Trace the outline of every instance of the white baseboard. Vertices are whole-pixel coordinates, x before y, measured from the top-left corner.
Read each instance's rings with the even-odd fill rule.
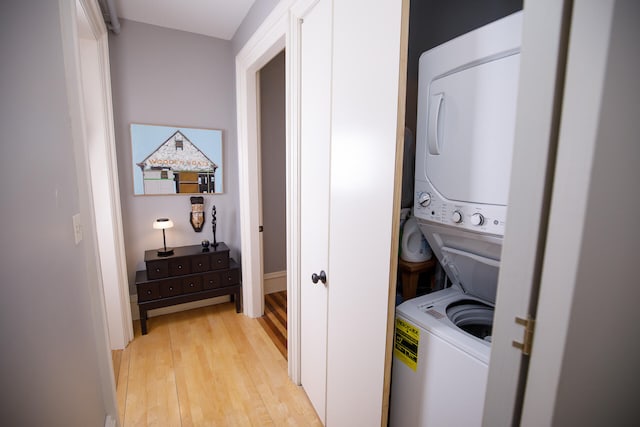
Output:
[[[269,273],[264,274],[263,278],[264,286],[264,293],[268,294],[276,292],[285,291],[287,286],[287,274],[286,270],[284,271]]]
[[[111,415],[107,415],[105,419],[105,427],[116,427],[117,425],[115,418],[114,419]]]
[[[162,315],[174,313],[188,310],[222,303],[230,301],[230,296],[223,296],[200,300],[187,303],[150,310],[147,313],[149,318]],[[140,318],[139,309],[137,303],[137,295],[134,294],[130,296],[132,320],[139,320]]]

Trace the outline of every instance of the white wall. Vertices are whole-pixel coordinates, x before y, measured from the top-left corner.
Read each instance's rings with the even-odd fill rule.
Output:
[[[237,152],[236,148],[234,59],[231,42],[186,32],[125,20],[121,20],[121,33],[109,37],[112,88],[115,128],[127,265],[131,294],[135,293],[134,282],[135,271],[144,268],[144,251],[162,246],[161,232],[152,229],[152,222],[159,217],[170,217],[176,225],[166,233],[168,246],[198,244],[204,239],[212,241],[211,220],[211,209],[214,204],[217,210],[217,240],[225,242],[231,249],[231,255],[239,261],[239,246]],[[133,196],[132,169],[129,128],[131,123],[140,123],[221,129],[223,133],[224,180],[224,194],[205,195],[206,224],[200,233],[195,232],[189,222],[191,207],[189,195],[160,196]]]
[[[95,279],[87,274],[85,253],[91,253],[87,239],[75,246],[71,216],[80,210],[80,199],[87,196],[79,193],[63,61],[62,35],[58,2],[17,1],[3,2],[0,17],[0,54],[3,59],[0,66],[0,126],[4,135],[0,160],[0,179],[2,183],[0,213],[4,223],[0,230],[0,241],[4,244],[0,261],[0,335],[3,345],[0,367],[0,410],[3,425],[103,426],[106,413],[115,408],[106,408],[100,376],[102,368],[98,352],[91,293],[96,291]]]
[[[264,230],[263,235],[263,270],[265,274],[286,271],[286,142],[285,97],[286,93],[285,80],[285,55],[284,50],[262,68],[259,73],[260,85],[260,134],[262,189],[262,209]]]

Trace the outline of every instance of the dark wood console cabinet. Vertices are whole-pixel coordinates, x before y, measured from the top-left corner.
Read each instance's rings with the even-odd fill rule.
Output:
[[[145,258],[146,270],[137,271],[135,281],[138,298],[138,305],[140,313],[141,329],[143,335],[147,334],[147,311],[153,309],[225,295],[231,295],[235,302],[237,312],[241,312],[241,290],[240,267],[229,255],[229,248],[222,242],[215,248],[211,247],[206,250],[200,245],[187,246],[174,248],[174,255],[162,257],[157,255],[157,250],[151,250],[145,251]]]

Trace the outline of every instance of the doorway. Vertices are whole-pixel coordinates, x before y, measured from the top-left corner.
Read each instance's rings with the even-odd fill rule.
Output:
[[[259,321],[286,359],[287,335],[286,324],[287,312],[286,295],[287,279],[286,246],[287,242],[286,223],[286,90],[285,51],[283,50],[258,71],[259,125],[259,145],[261,228],[261,237],[262,249],[264,314]]]

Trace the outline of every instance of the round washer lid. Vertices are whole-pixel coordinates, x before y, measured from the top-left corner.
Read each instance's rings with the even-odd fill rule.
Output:
[[[497,287],[499,268],[499,261],[469,252],[444,246],[441,249],[443,255],[442,264],[452,282],[459,285],[463,289],[465,293],[475,296],[485,301],[495,302]]]
[[[417,221],[431,248],[441,264],[451,282],[461,288],[465,294],[472,295],[491,304],[495,303],[502,245],[502,238],[478,233],[472,233],[465,230],[442,225],[418,218]]]

